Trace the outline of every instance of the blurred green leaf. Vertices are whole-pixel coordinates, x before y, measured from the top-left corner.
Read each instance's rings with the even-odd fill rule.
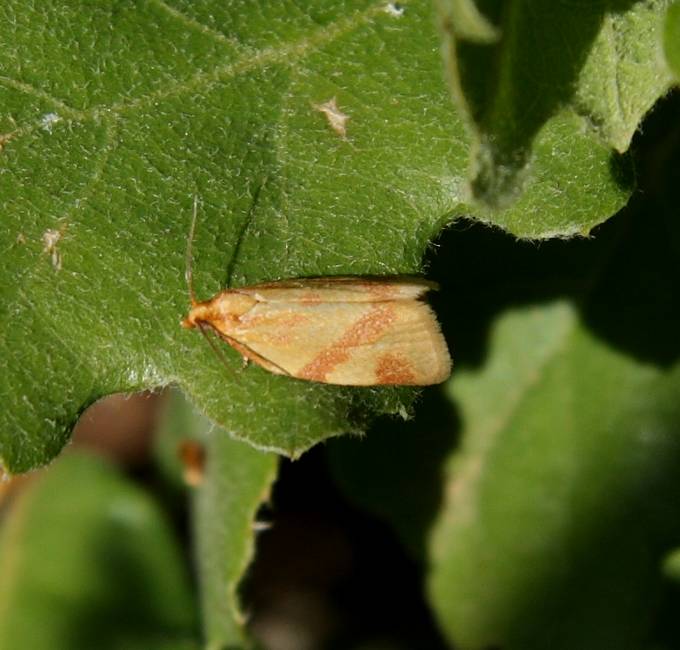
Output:
[[[103,650],[188,650],[197,648],[196,613],[181,557],[171,530],[155,503],[108,464],[88,455],[70,453],[46,470],[30,477],[3,514],[0,530],[0,649],[99,648]]]
[[[413,558],[425,565],[427,561],[427,545],[425,534],[441,505],[441,493],[443,477],[441,465],[450,452],[456,436],[456,423],[455,412],[442,387],[438,386],[427,389],[418,405],[415,419],[407,421],[388,420],[376,423],[364,438],[349,436],[328,442],[326,451],[333,476],[345,495],[358,505],[391,523],[405,547]]]
[[[175,498],[180,499],[186,497],[189,486],[186,480],[187,469],[183,449],[185,443],[197,442],[199,446],[203,445],[206,432],[210,427],[205,417],[200,414],[190,405],[185,396],[177,389],[171,388],[164,391],[163,401],[159,412],[154,439],[154,448],[155,464],[166,484],[174,494]]]
[[[667,63],[675,76],[676,84],[680,79],[680,2],[676,2],[669,7],[666,14],[664,30],[664,49]]]
[[[179,478],[188,471],[179,461],[182,449],[200,450],[199,455],[189,454],[198,463],[189,467],[189,477],[198,484],[192,486],[192,525],[195,561],[199,575],[205,648],[213,649],[251,647],[251,642],[245,630],[246,617],[239,601],[238,588],[252,559],[257,528],[256,515],[259,507],[265,501],[277,473],[278,463],[276,455],[259,451],[242,442],[231,439],[227,432],[215,426],[191,407],[178,391],[172,391],[168,397],[158,439],[159,453],[167,474]]]
[[[442,629],[457,648],[552,649],[625,649],[675,648],[680,640],[677,613],[680,601],[674,552],[680,544],[679,489],[680,453],[680,229],[677,218],[680,167],[678,95],[654,112],[637,147],[642,190],[629,207],[586,240],[554,241],[535,246],[480,227],[452,227],[439,243],[447,255],[435,258],[431,274],[442,283],[439,308],[446,335],[453,342],[457,366],[443,396],[440,388],[431,388],[414,420],[400,427],[385,423],[364,441],[340,440],[328,445],[344,488],[355,500],[392,522],[400,538],[429,574],[429,595]]]
[[[643,115],[668,88],[670,78],[658,55],[663,16],[669,0],[648,0],[641,2],[626,0],[570,3],[511,1],[438,0],[450,83],[459,107],[466,113],[475,135],[472,159],[473,194],[480,204],[498,209],[510,205],[539,177],[553,175],[557,194],[569,180],[568,174],[555,175],[560,170],[559,159],[569,155],[569,143],[575,143],[581,154],[595,162],[611,148],[624,153]],[[583,230],[596,224],[591,221]]]
[[[640,151],[645,189],[628,210],[600,230],[592,241],[547,245],[543,251],[517,250],[506,244],[506,255],[495,253],[495,268],[508,268],[508,277],[494,281],[492,272],[476,287],[479,294],[468,307],[489,301],[501,315],[492,319],[484,355],[475,364],[459,367],[448,388],[459,410],[461,443],[446,463],[442,505],[430,538],[430,596],[442,628],[462,649],[498,645],[504,648],[642,649],[678,634],[677,617],[665,616],[665,606],[679,601],[662,569],[666,555],[680,543],[678,472],[680,468],[680,346],[677,335],[680,324],[680,242],[677,218],[678,156],[677,123],[667,119],[677,112],[677,100],[648,125],[650,137]]]
[[[494,327],[487,363],[479,371],[461,371],[451,385],[452,395],[460,406],[463,431],[462,449],[449,464],[445,503],[432,536],[430,594],[441,625],[462,649],[496,645],[506,648],[641,648],[649,629],[649,609],[660,597],[660,565],[663,554],[680,535],[677,519],[668,519],[680,495],[675,478],[680,467],[680,365],[665,370],[630,359],[588,333],[569,304],[559,303],[513,310]]]
[[[271,486],[276,477],[278,462],[276,454],[260,452],[243,443],[231,439],[225,431],[212,426],[203,419],[206,460],[205,478],[196,491],[193,507],[193,523],[196,557],[199,573],[204,632],[208,648],[225,648],[247,643],[244,627],[246,617],[239,601],[238,588],[253,557],[257,526],[256,515],[259,507],[268,497]]]
[[[448,403],[438,388],[430,389],[414,421],[398,426],[386,422],[363,440],[340,440],[328,445],[335,472],[345,491],[358,503],[391,522],[406,547],[429,573],[429,595],[441,628],[457,648],[643,649],[660,624],[657,618],[671,579],[661,571],[666,554],[680,543],[678,472],[680,468],[680,367],[675,333],[680,325],[677,261],[659,239],[668,236],[662,220],[650,220],[629,231],[624,221],[589,242],[558,242],[539,250],[506,242],[494,249],[495,235],[455,232],[462,270],[474,259],[493,260],[494,272],[459,281],[460,295],[444,327],[458,332],[459,364],[448,387]],[[535,303],[547,286],[550,293],[566,296]],[[490,316],[504,303],[510,305],[500,318]],[[473,352],[478,344],[484,347],[479,361]],[[492,318],[488,343],[484,322]],[[671,616],[666,625],[680,633]],[[507,276],[499,280],[500,268],[507,268]],[[647,227],[662,234],[644,235]],[[557,281],[566,273],[567,285]]]
[[[386,2],[313,0],[302,9],[296,3],[185,1],[122,4],[103,0],[87,3],[32,4],[11,0],[0,7],[0,105],[0,189],[3,217],[0,226],[0,350],[7,368],[0,376],[0,459],[8,471],[19,472],[47,462],[61,450],[80,411],[105,394],[177,384],[217,423],[254,446],[295,456],[325,437],[362,429],[375,414],[404,412],[414,397],[413,390],[343,388],[292,381],[255,367],[229,374],[197,333],[180,330],[178,323],[189,307],[184,277],[186,239],[194,194],[200,198],[194,274],[198,297],[207,298],[226,286],[297,276],[420,272],[422,255],[443,224],[455,216],[468,213],[529,238],[585,232],[614,213],[629,197],[624,163],[612,159],[608,148],[583,133],[583,119],[568,112],[556,116],[545,138],[537,135],[536,152],[550,163],[536,167],[521,201],[504,211],[465,208],[469,141],[444,85],[432,7],[427,3],[405,3],[398,12]],[[346,136],[333,130],[318,106],[333,98],[348,117]],[[239,355],[228,352],[236,369]]]

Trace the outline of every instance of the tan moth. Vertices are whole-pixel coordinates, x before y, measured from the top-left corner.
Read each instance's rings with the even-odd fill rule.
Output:
[[[439,383],[447,379],[451,371],[451,359],[437,320],[430,306],[421,298],[437,284],[415,277],[388,276],[384,277],[324,277],[283,280],[224,290],[205,301],[196,301],[192,279],[192,248],[196,219],[196,201],[187,248],[187,280],[191,303],[189,314],[180,322],[184,328],[199,328],[204,334],[211,330],[243,356],[244,360],[251,361],[273,373],[305,380],[344,385],[426,385]]]

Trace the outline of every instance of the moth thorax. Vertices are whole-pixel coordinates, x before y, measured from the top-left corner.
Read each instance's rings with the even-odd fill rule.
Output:
[[[252,296],[234,291],[225,291],[220,294],[211,300],[209,304],[209,308],[214,318],[219,318],[227,320],[236,320],[251,309],[258,302]]]

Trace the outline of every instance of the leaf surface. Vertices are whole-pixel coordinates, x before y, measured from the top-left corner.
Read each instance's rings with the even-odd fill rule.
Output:
[[[493,331],[489,361],[480,372],[461,372],[450,389],[462,408],[463,446],[448,466],[445,502],[433,532],[430,593],[441,624],[463,649],[498,643],[507,648],[603,648],[640,647],[649,633],[649,619],[642,614],[662,596],[662,581],[658,571],[664,555],[677,541],[680,529],[665,517],[679,495],[672,479],[680,465],[678,393],[680,389],[680,368],[661,370],[621,356],[583,330],[569,306],[559,303],[509,313]]]
[[[677,84],[680,79],[680,3],[674,2],[669,8],[666,14],[664,30],[664,50],[667,63],[674,75]]]
[[[676,647],[678,635],[677,549],[680,542],[677,475],[680,468],[680,346],[677,335],[680,324],[680,240],[677,220],[678,156],[677,97],[649,121],[641,154],[644,190],[626,211],[600,228],[590,240],[556,241],[535,246],[480,228],[452,228],[441,243],[454,262],[435,262],[434,274],[457,300],[440,306],[445,331],[456,344],[458,365],[445,389],[432,388],[415,420],[399,427],[387,423],[362,442],[343,440],[330,443],[335,469],[352,498],[392,522],[402,541],[428,573],[428,595],[442,630],[457,648],[543,649]]]
[[[439,0],[438,4],[445,42],[446,59],[453,96],[467,117],[474,136],[471,167],[473,196],[483,209],[509,207],[540,178],[551,174],[557,187],[569,192],[569,175],[561,174],[555,157],[569,157],[572,145],[578,149],[583,161],[590,159],[595,170],[602,155],[617,160],[612,150],[625,152],[642,117],[669,86],[670,78],[660,54],[663,15],[669,1],[620,2],[598,1],[573,4],[558,2]],[[582,231],[586,231],[596,223],[589,222]],[[516,225],[508,228],[517,233]]]
[[[204,633],[209,647],[222,648],[229,644],[248,643],[244,628],[247,618],[239,599],[238,589],[253,558],[255,541],[258,532],[257,509],[266,500],[277,471],[277,457],[273,454],[260,452],[242,442],[233,440],[225,431],[213,430],[207,444],[207,465],[204,485],[197,493],[194,508],[194,524],[197,559],[200,574]]]
[[[193,551],[199,582],[205,648],[233,648],[250,647],[252,642],[245,627],[247,617],[240,602],[238,590],[253,557],[258,524],[256,517],[258,509],[268,498],[269,490],[277,475],[278,460],[275,454],[261,452],[242,442],[233,440],[227,432],[213,425],[207,418],[196,413],[178,391],[171,391],[161,423],[158,444],[159,458],[168,475],[180,480],[182,474],[196,484],[190,487]],[[181,464],[182,449],[193,451]]]
[[[0,647],[41,649],[68,648],[123,648],[145,650],[197,650],[196,613],[181,556],[171,529],[155,502],[104,461],[82,453],[66,455],[46,471],[30,476],[4,511],[0,531]]]
[[[629,198],[626,163],[612,159],[610,148],[583,133],[581,118],[568,110],[555,117],[545,138],[537,137],[536,148],[550,162],[536,171],[520,200],[502,211],[467,205],[468,135],[449,98],[443,79],[432,7],[427,3],[408,3],[399,11],[384,2],[315,0],[302,9],[295,3],[155,1],[126,5],[106,1],[34,5],[12,0],[0,8],[0,106],[0,192],[4,217],[0,225],[0,351],[7,368],[0,376],[0,460],[8,472],[19,472],[49,462],[63,446],[80,411],[104,395],[176,384],[215,422],[256,447],[295,456],[326,437],[363,429],[375,414],[408,412],[415,391],[385,388],[358,389],[319,385],[274,376],[255,366],[239,372],[239,356],[228,349],[230,373],[198,334],[178,327],[190,304],[184,280],[186,243],[194,196],[200,199],[193,270],[197,297],[207,299],[225,287],[290,277],[421,272],[423,254],[443,224],[460,215],[474,216],[528,238],[582,233],[609,217]],[[347,119],[341,129],[332,123],[327,108],[331,99]]]
[[[62,448],[80,411],[104,394],[177,384],[215,421],[255,446],[295,455],[327,436],[360,429],[373,413],[404,411],[414,391],[336,388],[275,377],[255,366],[239,372],[239,355],[226,350],[235,370],[227,371],[198,334],[178,327],[190,304],[184,278],[186,245],[194,195],[200,200],[193,272],[198,296],[206,299],[225,287],[298,276],[419,272],[422,253],[458,199],[453,191],[464,151],[461,132],[443,86],[430,7],[413,5],[404,21],[386,12],[384,4],[358,0],[344,4],[310,3],[303,10],[293,3],[150,3],[129,5],[105,2],[33,6],[18,2],[5,3],[1,11],[0,115],[0,193],[3,197],[0,349],[7,368],[0,380],[0,457],[7,470],[15,473],[47,462]],[[346,138],[335,132],[319,107],[333,98],[349,119]]]

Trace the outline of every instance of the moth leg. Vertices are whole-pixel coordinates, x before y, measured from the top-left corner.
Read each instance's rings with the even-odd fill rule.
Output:
[[[275,374],[289,375],[289,373],[284,369],[258,354],[247,346],[224,334],[216,329],[216,333],[238,352],[240,353],[244,361],[244,369],[248,364],[249,362],[253,362],[271,372]]]

